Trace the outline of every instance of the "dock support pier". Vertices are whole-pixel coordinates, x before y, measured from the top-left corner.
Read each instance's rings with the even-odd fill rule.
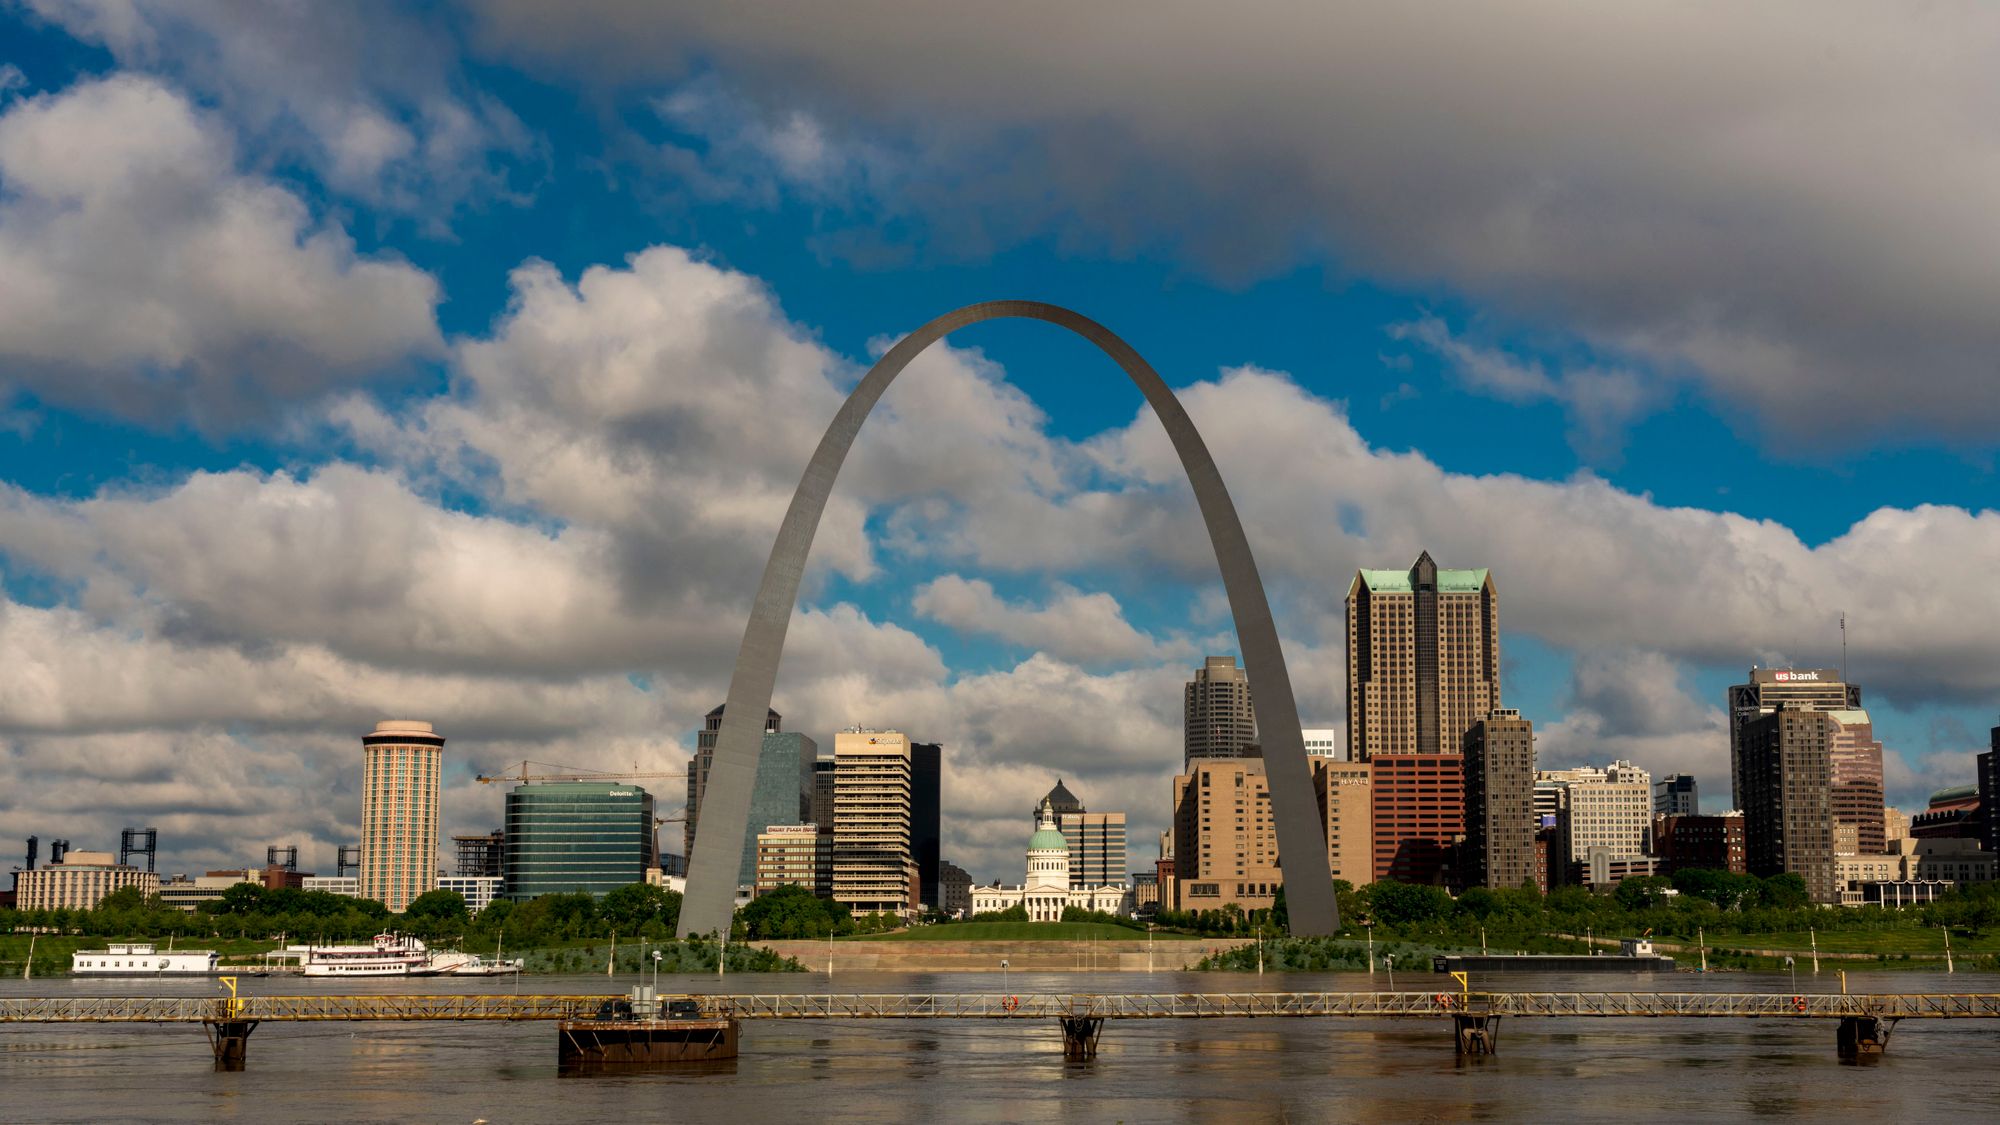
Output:
[[[1497,1033],[1501,1015],[1491,1013],[1453,1012],[1454,1035],[1456,1054],[1461,1057],[1493,1055],[1497,1053]]]
[[[1104,1020],[1100,1017],[1058,1016],[1062,1031],[1065,1057],[1069,1059],[1086,1060],[1095,1058]]]
[[[219,1072],[230,1071],[241,1071],[245,1068],[248,1038],[260,1022],[255,1020],[225,1019],[205,1021],[204,1026],[210,1040],[214,1055],[214,1069]]]
[[[1841,1017],[1837,1033],[1837,1053],[1843,1061],[1873,1060],[1883,1055],[1896,1019],[1867,1015]]]

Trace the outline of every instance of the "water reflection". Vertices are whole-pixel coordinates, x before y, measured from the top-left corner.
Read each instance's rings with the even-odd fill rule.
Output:
[[[549,1024],[263,1024],[252,1038],[246,1072],[216,1076],[200,1030],[181,1027],[0,1027],[0,1079],[10,1120],[325,1120],[337,1110],[343,1121],[629,1119],[643,1114],[730,1125],[820,1120],[1026,1122],[1335,1120],[1370,1121],[1600,1120],[1678,1122],[1697,1116],[1812,1119],[2000,1119],[2000,1028],[1973,1021],[1903,1022],[1879,1064],[1838,1066],[1832,1020],[1523,1019],[1506,1019],[1496,1057],[1460,1062],[1446,1020],[1111,1020],[1094,1061],[1065,1061],[1055,1021],[746,1021],[738,1060],[558,1081],[555,1031]],[[876,974],[661,977],[663,991],[942,992],[1190,992],[1361,991],[1371,987],[1367,974],[999,974]],[[1850,974],[1853,991],[2000,991],[1992,975]],[[1666,991],[1794,991],[1784,975],[1686,974],[1645,982]],[[1511,977],[1472,985],[1526,990],[1600,991],[1642,987],[1631,981]],[[592,976],[525,979],[524,992],[604,994],[630,985]],[[0,995],[119,993],[101,981],[0,982]],[[421,981],[421,991],[512,991],[511,982]],[[325,983],[269,978],[249,983],[264,993],[321,991]],[[206,982],[148,982],[147,993],[210,994]],[[369,981],[353,991],[410,992],[412,982]],[[1809,988],[1802,973],[1799,992],[1838,991],[1830,973]],[[1432,977],[1397,982],[1431,992]]]

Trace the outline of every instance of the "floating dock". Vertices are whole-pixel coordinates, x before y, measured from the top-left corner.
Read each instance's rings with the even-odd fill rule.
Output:
[[[732,1018],[672,1019],[568,1020],[559,1022],[559,1069],[586,1070],[734,1060],[738,1055],[740,1022]]]

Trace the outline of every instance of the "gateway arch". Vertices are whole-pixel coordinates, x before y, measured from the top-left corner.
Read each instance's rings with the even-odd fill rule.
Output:
[[[1194,492],[1219,564],[1253,695],[1253,705],[1265,757],[1273,816],[1283,863],[1291,933],[1328,936],[1339,928],[1324,836],[1290,680],[1266,596],[1239,518],[1212,457],[1181,404],[1157,373],[1132,347],[1099,323],[1061,306],[1025,300],[1002,300],[969,305],[934,319],[898,342],[868,372],[837,413],[806,469],[781,525],[755,598],[729,686],[703,800],[679,925],[679,936],[724,932],[731,923],[738,868],[748,834],[749,809],[766,716],[807,555],[838,472],[872,408],[909,362],[929,345],[961,327],[1001,318],[1026,318],[1061,326],[1093,343],[1122,368],[1146,398],[1168,433]]]

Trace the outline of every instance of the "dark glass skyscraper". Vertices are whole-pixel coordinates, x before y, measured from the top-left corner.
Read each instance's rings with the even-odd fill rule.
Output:
[[[799,732],[765,733],[753,787],[748,831],[739,872],[739,885],[752,885],[755,881],[757,834],[774,825],[795,825],[805,822],[812,814],[817,744]]]
[[[912,852],[918,871],[920,902],[931,907],[940,907],[941,842],[941,746],[937,744],[911,743],[911,816]]]
[[[505,803],[503,858],[503,897],[518,901],[546,894],[585,891],[599,896],[620,886],[643,881],[653,860],[654,797],[636,785],[609,782],[566,782],[518,785],[508,794]]]
[[[2000,853],[2000,725],[1990,731],[1991,749],[1977,756],[1977,772],[1983,819],[1983,847],[1989,853]]]
[[[719,705],[705,715],[703,729],[697,733],[697,748],[690,760],[687,779],[684,830],[684,860],[692,856],[700,807],[704,796],[709,772],[725,706]],[[766,734],[781,731],[782,716],[773,709],[767,709]],[[757,826],[754,816],[748,835],[753,848]]]

